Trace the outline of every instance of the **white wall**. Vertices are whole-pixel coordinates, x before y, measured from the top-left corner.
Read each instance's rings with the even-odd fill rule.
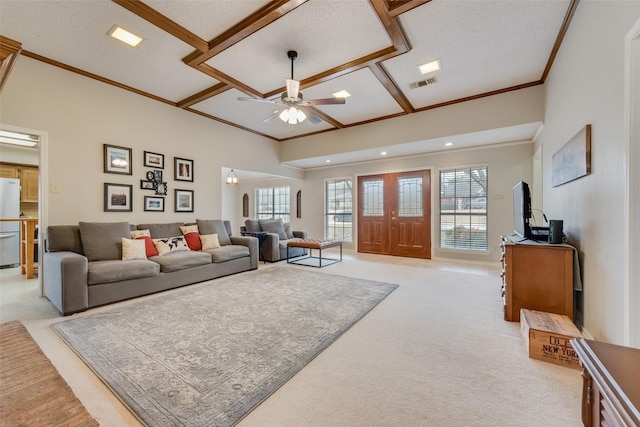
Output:
[[[571,243],[578,248],[582,262],[584,289],[584,328],[587,335],[599,340],[620,344],[629,344],[625,333],[629,326],[625,314],[626,301],[624,289],[625,255],[625,196],[626,162],[624,114],[624,57],[625,37],[640,15],[640,1],[581,1],[545,85],[546,93],[545,126],[536,142],[544,146],[543,155],[544,208],[548,218],[563,219],[566,233]],[[587,123],[592,124],[592,173],[588,176],[555,188],[551,187],[551,156]]]
[[[47,205],[49,224],[71,224],[80,221],[104,221],[155,222],[192,221],[196,218],[221,218],[223,213],[223,192],[221,170],[223,166],[296,177],[303,175],[294,169],[280,167],[278,158],[279,148],[276,142],[264,138],[91,79],[21,56],[15,66],[0,98],[1,124],[48,131],[48,190],[53,183],[61,190],[55,193],[50,192]],[[164,213],[143,212],[143,195],[153,195],[152,191],[140,190],[140,182],[149,168],[143,167],[143,154],[145,150],[163,154],[165,158],[164,178],[168,184]],[[133,185],[133,213],[103,212],[103,186],[105,182]],[[132,148],[133,176],[103,173],[103,147],[104,143]],[[173,157],[194,159],[194,183],[173,181]],[[174,192],[175,188],[195,190],[195,213],[174,213]],[[245,156],[249,151],[253,156]]]

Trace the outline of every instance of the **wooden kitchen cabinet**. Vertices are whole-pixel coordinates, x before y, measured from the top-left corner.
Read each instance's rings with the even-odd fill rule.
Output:
[[[504,320],[520,322],[520,312],[522,308],[567,316],[573,321],[574,302],[573,275],[574,248],[565,244],[549,244],[526,240],[517,236],[503,236],[501,244],[502,255],[501,259],[502,269],[502,293],[504,304]]]
[[[21,202],[38,202],[39,195],[38,190],[38,168],[28,167],[21,167],[20,173],[21,189]]]
[[[0,164],[0,177],[3,178],[19,178],[19,167],[10,165],[6,165],[2,164],[1,166]]]

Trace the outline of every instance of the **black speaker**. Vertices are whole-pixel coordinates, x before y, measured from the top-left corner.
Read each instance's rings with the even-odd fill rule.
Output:
[[[562,243],[563,239],[563,220],[549,220],[549,235],[548,242],[553,244],[557,244]]]

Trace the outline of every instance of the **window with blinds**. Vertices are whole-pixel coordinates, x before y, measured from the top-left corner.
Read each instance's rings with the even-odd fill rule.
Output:
[[[258,219],[281,218],[286,223],[290,221],[290,190],[289,186],[285,186],[279,187],[256,188],[256,218]]]
[[[467,168],[459,168],[440,171],[440,247],[444,249],[483,251],[488,251],[487,209],[488,171],[487,166],[475,166]]]
[[[352,183],[351,179],[346,178],[344,179],[332,179],[326,181],[325,190],[325,238],[330,239],[344,241],[352,241],[352,220],[353,216],[352,203]]]

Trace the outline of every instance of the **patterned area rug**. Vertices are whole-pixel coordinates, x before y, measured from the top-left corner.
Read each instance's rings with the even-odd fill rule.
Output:
[[[363,280],[287,267],[275,267],[226,277],[114,309],[77,318],[52,325],[54,329],[143,422],[151,426],[221,426],[234,425],[391,293],[398,285]]]
[[[36,426],[81,427],[99,426],[97,422],[88,412],[19,320],[0,324],[0,426]]]

